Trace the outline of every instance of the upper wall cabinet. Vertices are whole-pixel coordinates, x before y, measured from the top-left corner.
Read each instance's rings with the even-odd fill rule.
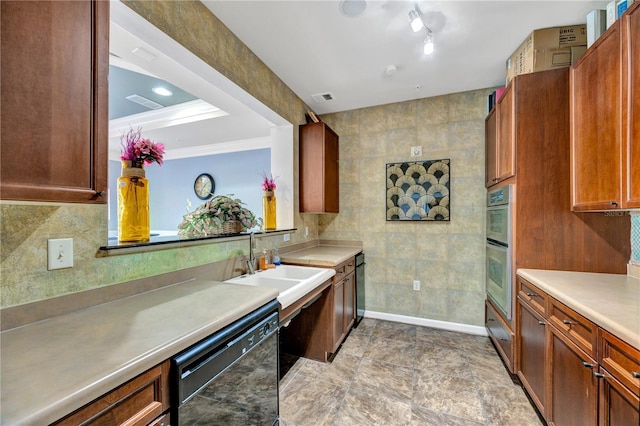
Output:
[[[0,198],[8,200],[54,201],[61,202],[106,203],[107,180],[108,118],[109,1],[0,1],[1,31],[1,108],[2,112],[1,129],[0,165],[2,172],[0,183]]]
[[[515,175],[515,137],[514,133],[515,125],[515,91],[513,88],[515,84],[511,83],[507,88],[498,102],[495,107],[486,118],[485,123],[486,165],[486,188],[495,185]]]
[[[571,157],[572,179],[572,210],[577,211],[640,208],[640,120],[638,116],[640,110],[640,7],[635,3],[623,16],[610,27],[571,69]]]
[[[339,213],[339,167],[338,163],[339,155],[339,136],[323,122],[311,123],[300,126],[299,131],[300,203],[300,213]]]

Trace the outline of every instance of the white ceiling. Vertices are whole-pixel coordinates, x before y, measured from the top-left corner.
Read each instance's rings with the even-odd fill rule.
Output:
[[[203,0],[204,4],[304,101],[317,113],[321,114],[495,86],[504,85],[506,60],[533,29],[584,23],[588,12],[593,9],[606,7],[606,1],[367,1],[365,11],[357,17],[348,17],[340,13],[339,0],[312,1],[233,1]],[[422,45],[427,32],[412,33],[408,19],[408,12],[418,6],[426,25],[432,29],[435,37],[435,52],[429,56],[424,55]],[[331,91],[336,100],[323,103],[316,102],[310,95]],[[384,72],[391,63],[398,69],[390,77]]]

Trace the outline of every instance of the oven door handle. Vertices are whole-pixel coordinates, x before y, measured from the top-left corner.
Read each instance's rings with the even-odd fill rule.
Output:
[[[500,249],[506,251],[508,250],[508,246],[503,244],[501,244],[490,239],[487,239],[486,244],[491,247],[493,248]]]

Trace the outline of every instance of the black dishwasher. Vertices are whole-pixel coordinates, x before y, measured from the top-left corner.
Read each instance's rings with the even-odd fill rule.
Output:
[[[356,267],[355,271],[356,287],[356,317],[354,327],[357,327],[360,322],[364,317],[365,305],[365,256],[363,251],[355,256]]]
[[[279,377],[278,328],[279,324],[278,301],[274,300],[182,352],[172,359],[172,404],[171,425],[252,425],[269,426],[278,424],[279,410],[278,387]]]

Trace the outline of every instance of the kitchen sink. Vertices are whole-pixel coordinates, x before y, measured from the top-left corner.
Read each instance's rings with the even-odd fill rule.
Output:
[[[278,300],[282,309],[284,309],[335,275],[335,269],[330,269],[288,265],[280,265],[273,269],[269,269],[251,274],[244,275],[224,281],[226,283],[260,286],[268,287],[277,289],[279,292]]]

